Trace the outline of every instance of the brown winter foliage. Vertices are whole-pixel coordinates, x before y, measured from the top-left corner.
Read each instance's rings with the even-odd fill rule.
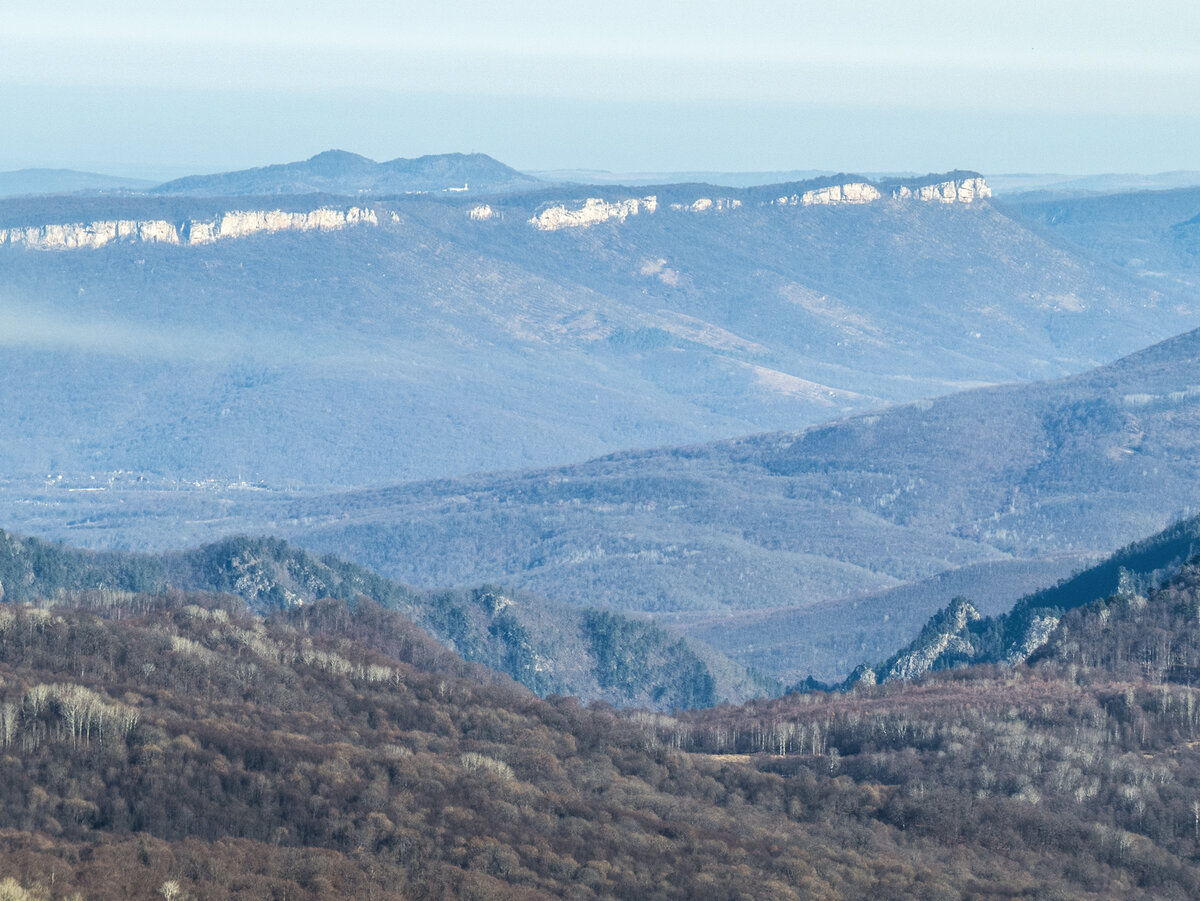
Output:
[[[1200,894],[1200,706],[1180,669],[1109,670],[1052,653],[1035,668],[953,671],[914,685],[888,685],[843,695],[806,695],[673,716],[546,700],[451,655],[393,611],[326,600],[264,621],[216,595],[129,595],[98,591],[74,595],[55,608],[0,606],[0,897],[61,898],[882,898],[1190,898]],[[1122,631],[1123,648],[1142,648],[1135,636],[1150,621],[1131,618]],[[1192,589],[1182,582],[1167,591],[1177,600]],[[1139,610],[1157,610],[1154,595]]]

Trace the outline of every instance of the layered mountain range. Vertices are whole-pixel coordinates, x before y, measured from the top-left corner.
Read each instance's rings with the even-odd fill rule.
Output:
[[[0,522],[101,547],[172,548],[166,553],[81,550],[0,531],[0,897],[769,898],[1186,898],[1200,895],[1200,567],[1200,405],[1200,333],[1187,287],[1196,210],[1182,193],[1043,208],[994,205],[972,172],[888,184],[848,175],[756,189],[551,187],[467,199],[449,190],[394,199],[270,194],[360,169],[359,187],[379,169],[336,155],[206,182],[230,194],[242,183],[266,195],[33,199],[0,204],[0,227],[23,237],[0,246]],[[747,663],[804,688],[775,698],[783,686],[748,673]],[[170,224],[178,244],[137,229],[143,221]],[[863,662],[837,693],[818,690]],[[185,241],[199,222],[215,240]],[[228,538],[236,530],[295,538]]]
[[[1070,609],[1030,664],[964,668],[835,693],[814,692],[666,715],[550,696],[544,700],[440,646],[402,614],[359,594],[254,612],[243,599],[259,587],[219,549],[190,557],[227,586],[224,592],[128,591],[90,585],[98,558],[2,536],[0,572],[33,561],[39,573],[0,613],[0,743],[6,775],[0,794],[0,893],[20,901],[86,892],[89,897],[439,897],[522,899],[636,897],[908,898],[960,897],[1182,898],[1200,892],[1196,863],[1200,712],[1193,683],[1200,670],[1200,569],[1184,564],[1167,584]],[[974,619],[968,604],[958,601],[937,623],[954,628]],[[944,633],[929,636],[937,646],[956,646]]]
[[[1059,654],[1079,654],[1079,645],[1072,633],[1078,627],[1081,609],[1090,605],[1108,627],[1109,607],[1103,602],[1116,603],[1129,619],[1146,607],[1147,598],[1187,571],[1186,579],[1195,580],[1197,556],[1200,551],[1200,516],[1176,522],[1162,532],[1132,543],[1093,566],[1023,597],[1010,609],[992,616],[983,616],[967,597],[958,597],[929,620],[916,638],[879,666],[858,668],[848,681],[912,680],[932,671],[972,665],[1003,663],[1010,666]],[[1140,655],[1147,671],[1155,669],[1157,679],[1181,677],[1174,638],[1162,636],[1163,641],[1150,656]]]
[[[493,579],[582,604],[601,592],[609,605],[637,611],[741,611],[846,600],[972,564],[990,564],[974,580],[993,580],[997,567],[1029,568],[1029,559],[1057,554],[1060,574],[1085,558],[1141,537],[1200,507],[1200,462],[1191,451],[1199,440],[1200,332],[1189,333],[1092,372],[1056,382],[976,390],[800,431],[666,450],[615,455],[572,467],[426,483],[281,506],[274,526],[320,549],[336,549],[396,577],[422,585]],[[773,654],[776,676],[817,669],[811,648],[826,637],[817,633]],[[755,639],[727,620],[705,634],[733,656],[753,653]],[[884,625],[861,621],[847,638]],[[958,593],[974,593],[969,577]]]
[[[552,464],[634,447],[685,443],[821,422],[846,413],[989,383],[1078,372],[1197,323],[1190,301],[1089,263],[985,202],[941,203],[889,199],[863,204],[781,206],[775,201],[865,180],[837,176],[788,186],[716,191],[709,186],[662,186],[651,195],[613,189],[555,189],[476,200],[418,195],[367,205],[329,197],[247,199],[171,197],[34,198],[0,203],[0,230],[41,236],[75,227],[81,245],[109,242],[68,253],[33,253],[25,244],[2,245],[5,377],[15,425],[0,441],[0,457],[13,477],[102,479],[124,472],[181,486],[243,482],[278,487],[354,486]],[[611,206],[654,195],[658,212],[544,233],[529,223],[551,209],[584,210],[592,193]],[[119,223],[163,223],[162,234],[244,237],[183,245],[139,240]],[[975,175],[953,173],[896,185],[878,184],[880,192],[967,185]]]
[[[540,695],[570,695],[584,700],[667,710],[732,702],[781,690],[779,684],[755,676],[704,644],[681,640],[646,620],[592,608],[579,608],[495,586],[433,591],[409,588],[331,556],[319,558],[278,540],[234,538],[196,548],[155,555],[123,552],[88,552],[0,531],[0,599],[11,604],[78,597],[80,591],[114,598],[137,592],[161,595],[182,590],[217,592],[239,597],[256,615],[267,616],[336,598],[354,605],[367,601],[403,614],[456,654],[503,673]]]
[[[1192,335],[1071,380],[930,399],[972,385],[1074,374],[1197,324],[1198,313],[1177,283],[1095,263],[1051,227],[993,205],[978,173],[956,172],[888,183],[847,174],[748,189],[676,184],[634,189],[551,186],[478,198],[447,192],[369,201],[334,196],[29,198],[0,204],[0,227],[12,233],[78,223],[167,222],[182,242],[148,241],[115,225],[110,240],[61,252],[35,252],[27,242],[0,246],[4,280],[1,383],[8,402],[0,512],[11,527],[100,546],[168,548],[242,531],[288,536],[423,587],[498,582],[579,605],[652,613],[783,679],[840,677],[859,661],[884,654],[959,587],[1005,586],[981,592],[989,611],[1187,510],[1194,502],[1188,453],[1195,361]],[[315,167],[327,173],[376,170],[333,156]],[[229,240],[182,243],[197,222]],[[781,647],[803,622],[823,624]],[[472,470],[525,471],[465,477]]]

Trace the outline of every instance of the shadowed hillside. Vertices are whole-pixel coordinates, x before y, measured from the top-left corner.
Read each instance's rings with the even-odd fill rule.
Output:
[[[1128,669],[1133,662],[1156,672],[1160,681],[1170,671],[1176,679],[1187,681],[1175,672],[1190,673],[1193,664],[1174,654],[1175,635],[1188,632],[1182,641],[1190,647],[1196,640],[1175,618],[1166,624],[1145,625],[1141,616],[1148,593],[1160,599],[1152,608],[1158,615],[1178,618],[1178,599],[1169,593],[1154,595],[1166,583],[1195,582],[1198,577],[1195,565],[1200,546],[1200,518],[1195,517],[1176,523],[1152,537],[1130,544],[1101,562],[1045,588],[1022,597],[1010,610],[983,617],[967,597],[959,597],[929,620],[916,639],[872,671],[872,679],[914,678],[932,670],[993,663],[1014,663],[1063,655],[1068,647],[1071,655],[1082,653],[1072,634],[1082,622],[1099,623],[1112,635],[1122,635],[1116,652],[1087,651],[1089,661],[1105,657],[1107,667]],[[1109,629],[1109,600],[1127,614]],[[1132,632],[1152,633],[1135,640]]]
[[[505,673],[540,695],[568,694],[591,700],[664,709],[732,702],[781,689],[769,680],[758,679],[700,642],[686,642],[648,621],[593,609],[569,607],[525,593],[506,592],[496,586],[440,591],[411,589],[330,556],[319,558],[277,540],[234,538],[187,551],[156,555],[83,551],[0,532],[0,598],[11,603],[69,596],[80,591],[162,593],[170,589],[201,590],[238,596],[258,615],[300,608],[331,597],[352,603],[369,600],[402,613],[461,656]]]

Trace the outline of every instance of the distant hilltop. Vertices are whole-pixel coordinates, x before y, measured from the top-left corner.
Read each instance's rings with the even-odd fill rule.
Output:
[[[540,180],[517,171],[484,154],[451,154],[429,155],[411,159],[400,158],[380,163],[360,155],[340,150],[329,150],[302,161],[218,174],[189,176],[171,181],[152,189],[149,193],[182,196],[292,195],[316,193],[382,196],[437,192],[501,193],[535,188],[543,184]]]

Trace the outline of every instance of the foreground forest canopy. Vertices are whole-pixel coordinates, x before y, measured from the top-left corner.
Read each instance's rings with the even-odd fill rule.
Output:
[[[671,716],[534,696],[525,689],[444,649],[402,615],[362,598],[354,606],[331,598],[259,618],[230,594],[62,591],[52,604],[0,606],[0,868],[14,897],[479,898],[1191,898],[1200,892],[1200,700],[1192,686],[1200,659],[1200,571],[1186,566],[1165,589],[1082,607],[1067,616],[1034,666],[971,668],[834,695],[816,693]]]

